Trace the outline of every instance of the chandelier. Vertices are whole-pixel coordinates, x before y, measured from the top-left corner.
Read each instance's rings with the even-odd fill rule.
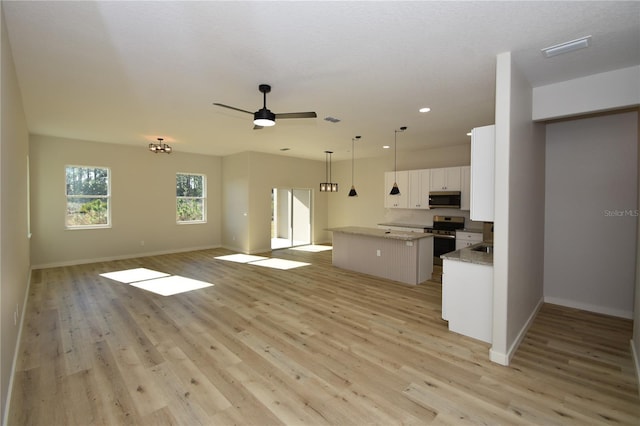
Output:
[[[169,154],[172,152],[172,148],[167,144],[163,143],[164,138],[157,138],[158,142],[159,143],[150,143],[149,145],[149,149],[151,152],[158,153],[165,153]]]

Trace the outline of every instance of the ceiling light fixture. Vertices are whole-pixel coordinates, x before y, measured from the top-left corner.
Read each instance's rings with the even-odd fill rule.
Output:
[[[390,195],[400,195],[400,191],[398,186],[397,183],[397,133],[402,132],[404,132],[407,128],[406,126],[402,126],[399,130],[394,130],[394,183],[392,188],[390,192]]]
[[[163,143],[164,138],[157,138],[158,142],[159,143],[150,143],[149,146],[149,150],[157,154],[158,153],[165,153],[169,154],[172,152],[172,148],[167,144]]]
[[[428,107],[424,107],[419,109],[419,112],[424,113],[431,111],[432,110]]]
[[[541,49],[541,51],[546,58],[549,58],[558,55],[566,53],[588,47],[591,39],[591,35],[587,36],[559,44]]]
[[[331,157],[332,151],[325,151],[325,163],[326,179],[325,177],[326,182],[320,183],[320,192],[338,192],[338,183],[331,183]]]
[[[355,140],[359,140],[362,136],[355,136],[355,138],[352,138],[352,185],[350,190],[348,194],[349,197],[354,197],[358,196],[357,192],[354,185],[354,144]]]
[[[275,126],[275,114],[269,110],[265,107],[261,109],[254,113],[254,119],[253,123],[257,126],[266,127]],[[266,93],[265,96],[266,98]]]

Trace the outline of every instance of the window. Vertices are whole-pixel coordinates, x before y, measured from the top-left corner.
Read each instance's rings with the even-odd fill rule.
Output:
[[[87,228],[110,227],[110,173],[109,168],[81,166],[66,166],[66,228]]]
[[[177,202],[176,219],[178,223],[189,223],[206,222],[206,178],[204,175],[196,174],[176,173],[176,194]]]

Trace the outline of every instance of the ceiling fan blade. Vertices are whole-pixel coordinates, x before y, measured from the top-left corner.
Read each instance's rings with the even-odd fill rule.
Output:
[[[213,105],[214,105],[230,109],[235,110],[241,112],[247,113],[252,115],[255,113],[245,110],[241,109],[223,104],[219,103],[213,103]]]
[[[281,119],[300,118],[316,118],[317,114],[314,112],[294,112],[292,113],[277,113],[276,115],[276,119]]]

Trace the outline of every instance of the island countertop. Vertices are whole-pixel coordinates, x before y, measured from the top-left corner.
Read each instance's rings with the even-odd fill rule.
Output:
[[[440,256],[443,259],[465,262],[476,264],[493,266],[493,253],[489,253],[478,251],[474,251],[473,249],[478,246],[485,245],[485,243],[479,243],[471,246],[460,249],[452,252],[446,253]]]
[[[427,238],[433,238],[432,234],[415,232],[397,231],[388,231],[383,229],[351,226],[346,227],[334,228],[326,229],[331,232],[339,232],[349,234],[374,237],[407,241],[412,241]]]

